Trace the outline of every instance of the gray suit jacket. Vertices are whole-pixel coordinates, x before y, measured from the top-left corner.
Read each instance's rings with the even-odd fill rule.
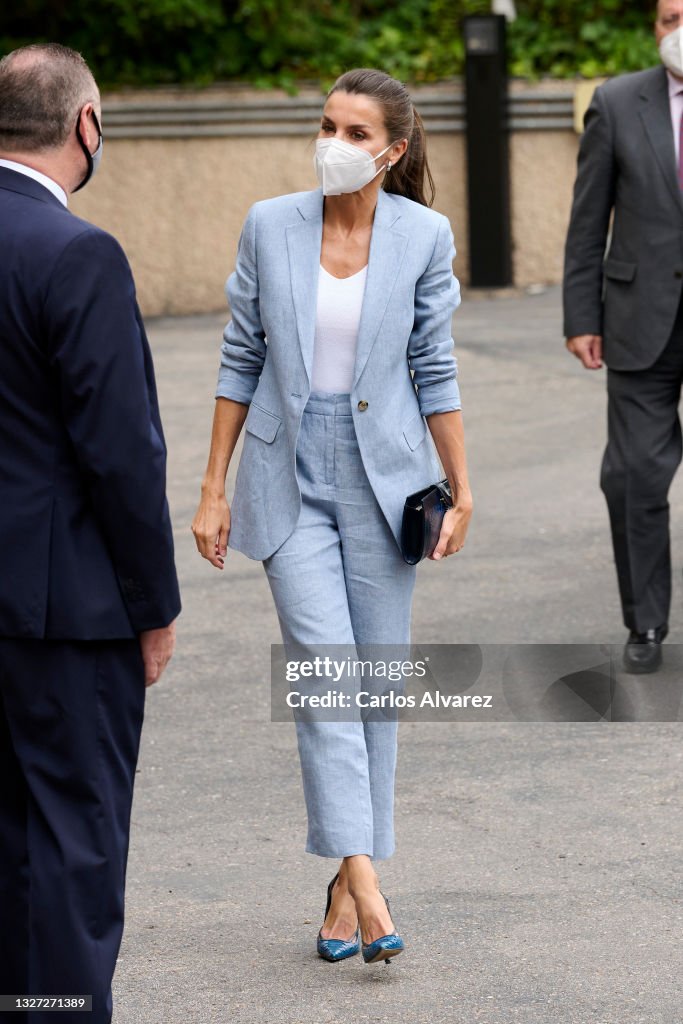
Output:
[[[250,208],[240,239],[235,270],[226,283],[232,318],[225,330],[216,396],[250,404],[231,508],[230,546],[260,561],[274,552],[292,532],[300,515],[301,497],[295,469],[297,439],[302,415],[310,390],[322,232],[323,196],[321,189],[260,201]],[[415,202],[380,190],[374,219],[351,397],[355,431],[369,482],[399,546],[402,511],[406,495],[438,480],[442,471],[424,416],[460,408],[456,360],[452,352],[451,317],[460,302],[460,287],[452,272],[453,237],[447,217]]]
[[[597,88],[585,119],[585,133],[581,142],[571,220],[566,244],[564,283],[564,329],[566,337],[582,334],[602,334],[605,363],[614,370],[639,370],[652,366],[668,342],[678,309],[683,278],[683,203],[678,180],[666,70],[661,66],[617,77]],[[609,252],[604,257],[612,211],[614,216]]]

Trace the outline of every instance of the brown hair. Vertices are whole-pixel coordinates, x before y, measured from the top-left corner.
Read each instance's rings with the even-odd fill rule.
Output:
[[[86,103],[98,101],[98,89],[87,63],[79,53],[61,44],[32,44],[15,50],[0,59],[0,150],[7,152],[34,152],[63,146],[75,124],[79,112]]]
[[[386,173],[382,187],[387,192],[404,196],[425,206],[431,206],[435,196],[435,188],[426,153],[426,136],[423,123],[412,102],[410,95],[403,84],[382,71],[374,69],[356,69],[344,73],[336,81],[328,93],[328,98],[336,91],[368,96],[379,103],[383,112],[384,122],[391,144],[405,138],[409,141],[407,150],[394,166]],[[429,199],[425,198],[428,189]]]

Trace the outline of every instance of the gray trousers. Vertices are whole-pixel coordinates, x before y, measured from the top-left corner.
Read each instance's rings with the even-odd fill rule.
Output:
[[[671,571],[668,492],[682,455],[681,427],[678,411],[683,375],[683,304],[669,342],[653,366],[641,371],[608,371],[608,442],[602,462],[601,486],[607,500],[624,623],[628,629],[640,632],[668,623],[671,599]]]

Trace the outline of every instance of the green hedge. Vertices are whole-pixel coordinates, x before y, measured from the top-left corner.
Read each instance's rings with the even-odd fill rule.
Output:
[[[463,55],[460,20],[464,14],[490,10],[487,0],[274,0],[24,0],[8,2],[0,12],[0,51],[5,52],[29,41],[52,40],[76,47],[86,56],[103,86],[182,82],[199,84],[238,79],[260,86],[278,85],[294,90],[299,79],[319,79],[326,83],[351,66],[377,66],[407,81],[430,81],[462,73]],[[518,20],[510,27],[510,69],[513,75],[532,78],[547,74],[562,77],[608,75],[649,66],[658,60],[652,34],[655,0],[517,0]]]

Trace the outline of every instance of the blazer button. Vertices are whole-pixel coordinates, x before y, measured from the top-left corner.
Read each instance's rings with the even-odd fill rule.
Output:
[[[362,411],[365,411],[368,407],[368,402],[365,400],[360,400],[358,403],[358,409]]]
[[[674,276],[678,279],[683,279],[683,270],[677,268],[674,272]]]

